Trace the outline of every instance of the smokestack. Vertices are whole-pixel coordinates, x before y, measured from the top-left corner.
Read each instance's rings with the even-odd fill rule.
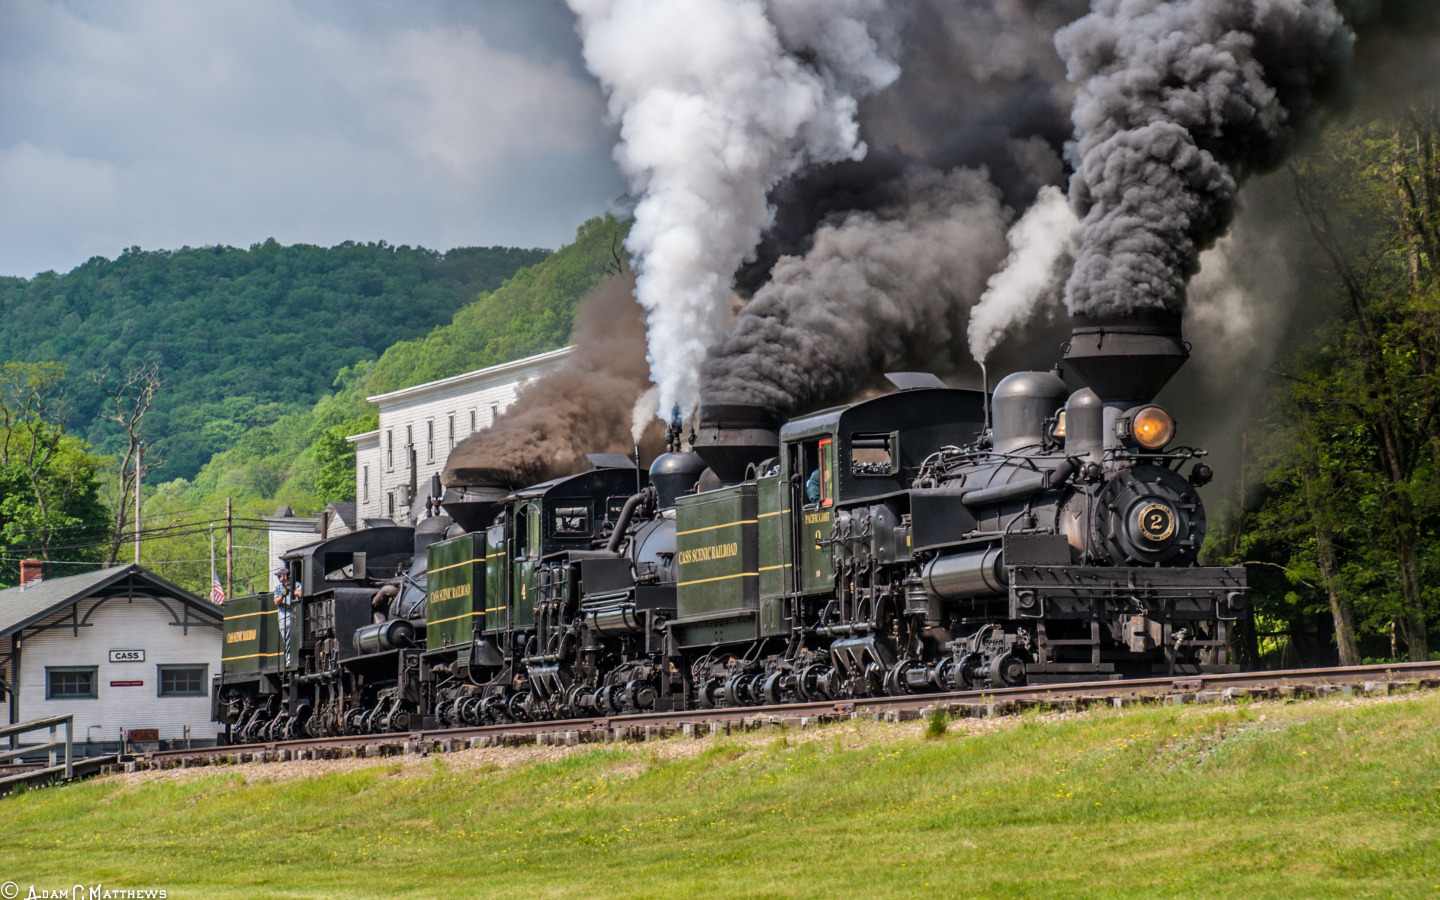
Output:
[[[1064,356],[1065,363],[1105,402],[1145,403],[1153,399],[1190,356],[1188,347],[1181,339],[1181,313],[1158,309],[1144,309],[1125,315],[1073,315],[1074,328]]]
[[[728,404],[712,404],[700,406],[698,435],[694,450],[724,483],[743,481],[747,467],[778,454],[779,432],[785,421],[784,415],[774,408],[756,405]]]
[[[23,587],[41,581],[43,560],[31,558],[22,560],[20,564],[20,585]]]

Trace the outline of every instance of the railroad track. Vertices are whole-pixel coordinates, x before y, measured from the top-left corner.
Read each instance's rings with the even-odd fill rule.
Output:
[[[445,752],[476,747],[521,744],[572,744],[728,732],[738,723],[743,727],[803,727],[855,717],[902,721],[919,718],[940,707],[953,715],[977,717],[1005,715],[1036,707],[1071,710],[1095,706],[1149,702],[1181,704],[1227,702],[1243,697],[1263,699],[1351,694],[1386,694],[1399,690],[1440,687],[1440,661],[1356,666],[1041,685],[985,690],[765,706],[675,711],[357,736],[353,735],[181,750],[152,751],[108,769],[130,771],[268,761]]]

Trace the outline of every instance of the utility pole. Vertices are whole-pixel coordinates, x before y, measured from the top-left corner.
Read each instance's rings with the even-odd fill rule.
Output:
[[[226,504],[226,528],[225,532],[226,542],[226,594],[227,598],[233,598],[233,521],[232,498],[227,497]]]
[[[141,563],[141,490],[142,486],[141,482],[143,471],[142,463],[144,443],[139,441],[136,446],[135,469],[135,503],[134,522],[135,526],[134,543],[134,561],[137,566]]]

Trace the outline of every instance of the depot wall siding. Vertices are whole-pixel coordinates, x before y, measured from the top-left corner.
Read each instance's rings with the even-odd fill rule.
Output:
[[[209,677],[220,670],[221,634],[214,619],[201,618],[192,609],[189,628],[173,623],[185,620],[184,604],[176,599],[137,594],[132,597],[120,596],[104,600],[84,599],[77,604],[79,620],[89,627],[72,628],[69,609],[23,631],[18,689],[20,721],[55,715],[74,714],[77,741],[119,741],[120,729],[156,728],[162,740],[181,739],[188,724],[191,740],[213,740],[222,729],[210,720]],[[46,667],[96,666],[98,698],[92,699],[46,700]],[[159,665],[206,665],[204,694],[192,697],[158,697]],[[111,649],[144,649],[144,662],[109,663]],[[143,685],[111,687],[111,681],[142,681]]]

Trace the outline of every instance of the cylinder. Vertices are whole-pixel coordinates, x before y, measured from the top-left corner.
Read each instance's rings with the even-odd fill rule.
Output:
[[[957,554],[938,557],[926,566],[922,576],[926,592],[936,598],[946,600],[962,600],[982,596],[1006,593],[1008,583],[1003,568],[1003,552],[1000,545],[991,545],[986,547]]]
[[[356,630],[353,637],[353,646],[357,652],[363,654],[380,652],[414,645],[415,631],[414,627],[410,622],[400,619],[391,619],[383,622],[366,626]]]

